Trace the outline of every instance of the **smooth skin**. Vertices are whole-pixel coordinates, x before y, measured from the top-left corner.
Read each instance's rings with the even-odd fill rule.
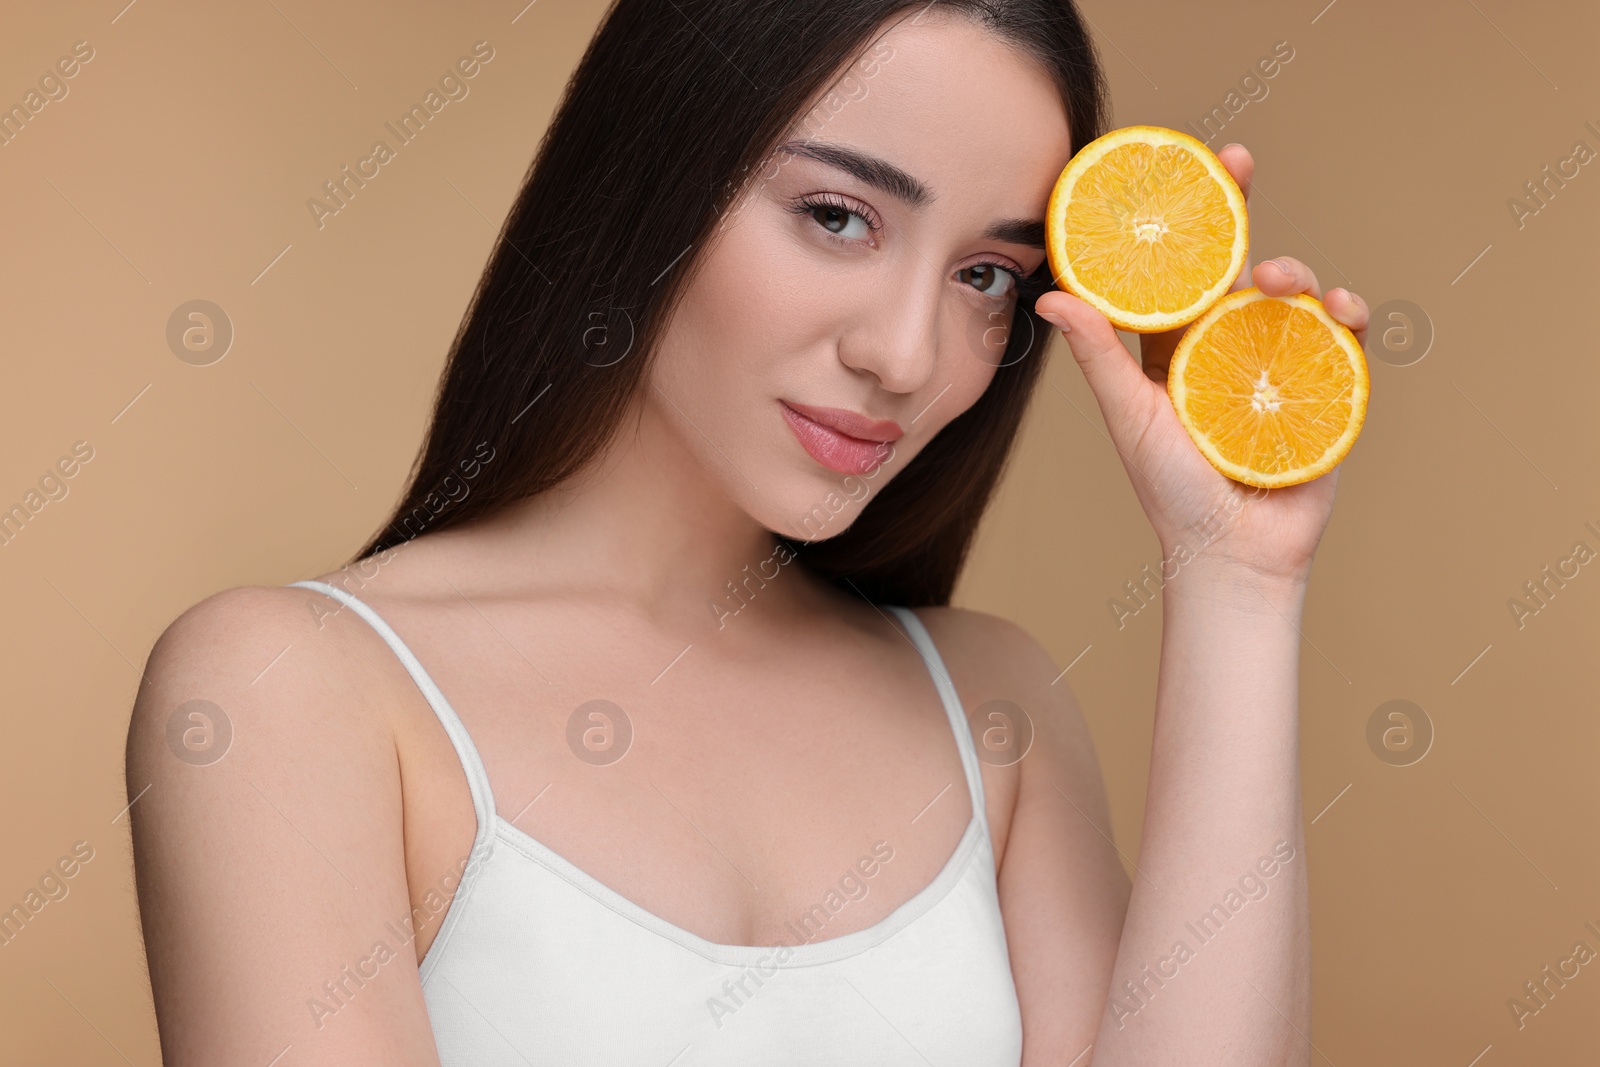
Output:
[[[751,188],[702,258],[629,421],[601,462],[574,483],[481,522],[425,533],[375,564],[321,576],[369,602],[403,636],[466,722],[484,759],[500,815],[663,919],[718,943],[769,944],[878,839],[892,842],[896,858],[824,930],[824,940],[873,926],[935,878],[972,815],[957,752],[927,669],[896,622],[875,606],[786,566],[734,613],[716,603],[826,499],[830,537],[988,385],[1014,301],[999,270],[1033,271],[1045,251],[982,236],[997,219],[1039,219],[1071,146],[1065,111],[1049,78],[1028,57],[960,18],[927,8],[887,29],[892,55],[827,123],[795,132],[893,162],[933,193],[917,207],[817,159],[794,155]],[[438,1065],[417,968],[436,936],[476,822],[450,740],[389,648],[356,613],[304,588],[241,587],[207,598],[175,620],[153,648],[129,729],[127,770],[140,904],[165,1064]],[[982,768],[1001,902],[1023,1018],[1025,1064],[1305,1063],[1309,1016],[1303,850],[1272,881],[1272,889],[1120,1031],[1107,1004],[1111,984],[1167,951],[1174,936],[1282,837],[1301,847],[1295,744],[1297,618],[1333,475],[1258,499],[1167,588],[1155,739],[1143,842],[1133,887],[1115,848],[1095,748],[1058,665],[1022,627],[975,610],[920,608],[965,708],[1004,698],[1029,711],[1037,740],[1020,763]],[[1062,293],[1039,302],[1059,316],[1164,547],[1234,485],[1221,481],[1177,425],[1158,380],[1173,338],[1148,339],[1144,374],[1102,317]],[[908,430],[861,495],[803,451],[777,409],[779,399],[853,409]],[[573,708],[601,696],[629,712],[635,741],[625,757],[601,770],[572,756],[564,731]],[[210,763],[178,756],[169,726],[197,698],[221,708],[233,732],[226,755]],[[1310,272],[1291,260],[1289,278],[1257,266],[1255,282],[1268,291],[1315,290]],[[847,200],[847,213],[796,210],[817,193]],[[1223,158],[1248,180],[1249,153],[1226,148]],[[1329,309],[1358,329],[1350,304]]]

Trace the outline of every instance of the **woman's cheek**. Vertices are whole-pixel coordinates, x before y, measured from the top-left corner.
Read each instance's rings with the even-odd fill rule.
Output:
[[[766,359],[781,361],[785,352],[796,346],[795,338],[806,334],[806,326],[828,301],[827,279],[820,277],[815,262],[794,247],[793,238],[754,224],[758,214],[753,212],[747,224],[733,230],[702,273],[694,295],[701,310],[699,332],[707,341],[724,347],[724,357],[751,369]]]
[[[966,316],[962,333],[965,340],[965,349],[975,363],[991,372],[1020,358],[1018,353],[1027,352],[1031,348],[1035,329],[1032,318],[1016,309],[1014,299],[1010,306],[992,304],[974,309]],[[1026,335],[1013,347],[1013,333],[1019,329]]]
[[[945,379],[951,386],[945,397],[953,401],[947,419],[963,412],[980,398],[1001,367],[1018,358],[1015,353],[1027,348],[1010,348],[1013,331],[1017,326],[1010,311],[992,308],[966,311],[950,332],[959,339],[943,362]],[[1018,316],[1024,323],[1026,316]]]

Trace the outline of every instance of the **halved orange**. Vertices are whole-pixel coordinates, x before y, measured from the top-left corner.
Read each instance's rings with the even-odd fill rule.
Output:
[[[1095,307],[1116,326],[1139,334],[1170,330],[1192,322],[1227,291],[1243,269],[1248,253],[1248,219],[1244,195],[1221,161],[1201,141],[1187,134],[1157,126],[1137,125],[1114,130],[1084,146],[1062,171],[1047,205],[1047,254],[1057,285]]]
[[[1329,314],[1320,301],[1305,293],[1275,298],[1250,287],[1224,296],[1187,329],[1172,355],[1167,376],[1167,391],[1181,422],[1206,459],[1227,478],[1254,486],[1276,488],[1308,481],[1334,468],[1350,450],[1364,422],[1370,385],[1364,353],[1353,333]]]

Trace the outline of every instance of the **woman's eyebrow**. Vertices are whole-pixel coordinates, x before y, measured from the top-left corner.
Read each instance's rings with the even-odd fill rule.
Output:
[[[1041,220],[1007,219],[993,223],[985,231],[982,236],[986,239],[994,240],[1036,248],[1042,250],[1046,248],[1046,232],[1045,223]]]
[[[806,157],[846,172],[866,184],[892,195],[914,208],[921,208],[935,199],[934,194],[918,180],[889,162],[837,143],[811,140],[791,140],[779,146],[778,153],[786,152]]]
[[[848,173],[865,184],[890,194],[915,209],[925,206],[936,198],[935,194],[916,178],[889,162],[835,142],[821,142],[813,140],[792,140],[780,145],[778,152],[803,156]],[[991,224],[982,234],[983,238],[1041,249],[1045,249],[1045,225],[1042,220],[1004,219]]]

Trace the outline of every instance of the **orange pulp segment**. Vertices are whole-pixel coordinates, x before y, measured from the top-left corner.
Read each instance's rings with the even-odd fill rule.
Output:
[[[1225,476],[1251,486],[1277,488],[1311,480],[1334,468],[1350,450],[1364,421],[1371,381],[1362,349],[1352,332],[1328,313],[1320,301],[1305,293],[1273,298],[1252,287],[1226,295],[1187,329],[1173,354],[1167,376],[1168,393],[1182,424],[1208,461]]]

